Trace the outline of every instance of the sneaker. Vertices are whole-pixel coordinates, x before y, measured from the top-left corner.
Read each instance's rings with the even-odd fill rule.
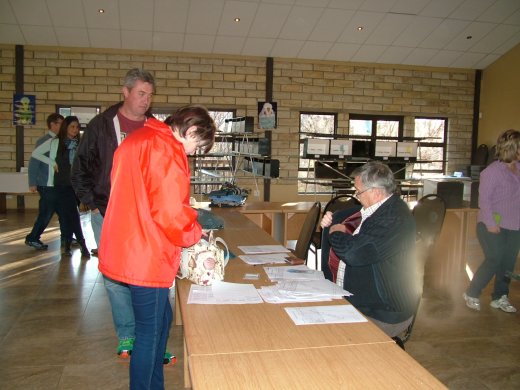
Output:
[[[503,295],[501,298],[494,300],[490,301],[490,306],[496,309],[500,309],[505,312],[510,313],[515,313],[517,310],[510,302],[507,295]]]
[[[465,298],[466,306],[469,308],[473,310],[480,311],[480,301],[478,298],[474,298],[469,296],[465,293],[463,295],[464,300]]]
[[[163,362],[164,365],[174,365],[177,361],[177,360],[176,356],[168,352],[165,352]]]
[[[25,240],[25,244],[34,248],[38,250],[46,250],[48,249],[48,245],[45,244],[39,240],[31,240],[26,238]]]
[[[120,339],[119,342],[117,350],[117,354],[121,357],[123,358],[127,358],[131,355],[134,343],[135,338],[127,338],[125,339]]]

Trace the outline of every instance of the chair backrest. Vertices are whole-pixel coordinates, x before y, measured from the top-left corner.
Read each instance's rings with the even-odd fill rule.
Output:
[[[430,194],[419,199],[413,210],[413,214],[416,224],[417,239],[423,242],[426,247],[430,247],[434,242],[441,230],[446,212],[446,204],[442,197],[435,194]]]
[[[306,261],[307,261],[308,253],[312,238],[314,232],[315,232],[320,216],[321,206],[319,202],[315,202],[309,211],[305,219],[299,235],[297,241],[296,246],[293,252],[295,256]]]
[[[359,200],[352,195],[342,194],[343,195],[338,195],[334,197],[325,205],[324,209],[324,213],[330,210],[333,214],[336,211],[343,210],[360,205]]]

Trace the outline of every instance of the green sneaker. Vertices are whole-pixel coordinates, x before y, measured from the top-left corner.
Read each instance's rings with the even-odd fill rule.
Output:
[[[121,357],[123,358],[127,358],[131,355],[134,343],[135,338],[128,338],[126,339],[120,339],[119,342],[117,350],[117,354]]]
[[[177,357],[168,352],[165,352],[163,362],[164,365],[174,365],[177,361]]]

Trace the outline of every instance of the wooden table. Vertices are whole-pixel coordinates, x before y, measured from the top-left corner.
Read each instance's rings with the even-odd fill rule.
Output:
[[[287,245],[288,241],[297,239],[306,216],[308,212],[315,202],[248,202],[243,206],[236,209],[238,210],[272,236],[277,241],[283,245]]]
[[[24,195],[33,194],[29,191],[28,180],[28,173],[24,172],[0,172],[0,214],[6,213],[7,205],[6,199],[8,194]]]
[[[321,388],[324,378],[328,378],[324,383],[357,385],[360,389],[364,382],[367,389],[372,384],[383,383],[393,387],[407,382],[410,388],[423,378],[429,381],[431,388],[442,388],[438,381],[416,362],[396,346],[392,340],[371,322],[346,324],[332,324],[296,326],[283,309],[289,306],[348,305],[347,300],[336,300],[329,302],[285,304],[215,305],[186,304],[191,284],[185,280],[176,280],[176,324],[183,323],[185,345],[185,386],[204,389],[227,388],[304,388],[293,383],[299,383]],[[240,254],[238,245],[258,245],[276,243],[272,237],[234,209],[219,209],[214,212],[225,220],[225,228],[217,233],[235,254]],[[256,287],[271,284],[261,266],[249,266],[236,257],[230,261],[226,268],[225,280],[231,282],[254,283]],[[242,277],[247,273],[259,273],[260,277],[258,281],[245,281]],[[387,345],[389,348],[367,348],[371,345]],[[344,369],[355,377],[344,374]],[[380,369],[381,373],[371,378]],[[348,368],[349,361],[354,367]]]

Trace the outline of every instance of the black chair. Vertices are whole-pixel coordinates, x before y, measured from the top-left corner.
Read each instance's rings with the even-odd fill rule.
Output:
[[[421,281],[420,295],[417,298],[417,303],[413,318],[410,324],[402,334],[392,338],[403,350],[405,342],[410,338],[419,308],[422,296],[422,284],[424,272],[424,268],[426,261],[431,255],[431,251],[436,240],[442,228],[446,210],[446,205],[443,198],[435,194],[430,194],[419,199],[413,210],[413,214],[416,224],[417,259],[420,263],[418,267],[420,272],[419,277]]]
[[[331,211],[333,213],[340,210],[346,210],[346,209],[360,205],[359,200],[352,195],[342,194],[334,197],[328,201],[324,208],[323,213],[324,215],[327,211]],[[321,247],[322,230],[320,227],[319,231],[315,231],[312,237],[311,245],[309,250],[317,257],[317,252]],[[316,265],[318,262],[316,260]]]
[[[293,250],[293,254],[297,257],[304,260],[307,264],[308,252],[310,247],[313,234],[316,230],[320,215],[321,211],[321,206],[319,202],[315,202],[309,211],[305,219],[296,243],[295,249]]]

